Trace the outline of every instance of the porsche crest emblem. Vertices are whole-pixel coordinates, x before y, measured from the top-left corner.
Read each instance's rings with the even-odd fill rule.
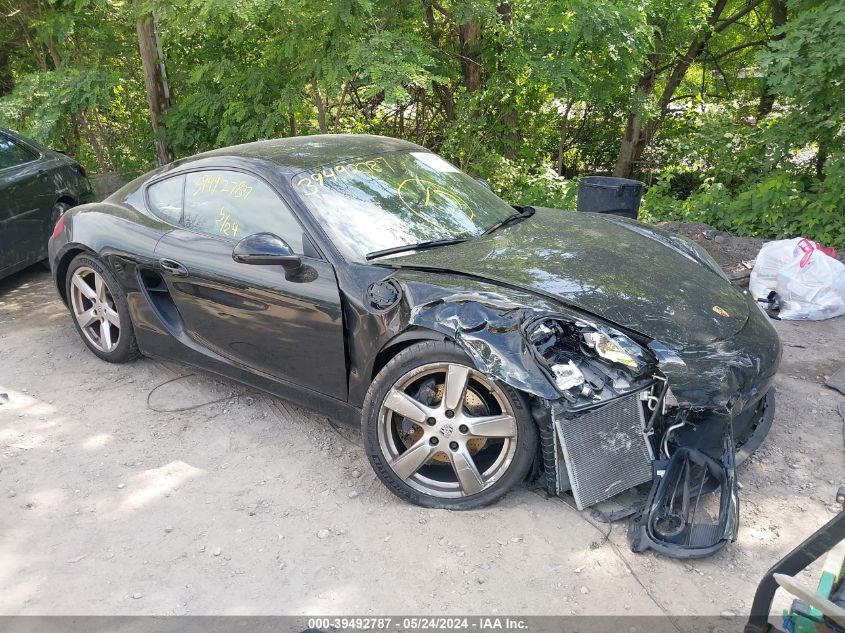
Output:
[[[723,308],[715,304],[712,308],[713,312],[714,312],[718,315],[726,318],[730,316],[730,314]]]

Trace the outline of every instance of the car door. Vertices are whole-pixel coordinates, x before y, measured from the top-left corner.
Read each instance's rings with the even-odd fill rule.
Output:
[[[340,296],[333,267],[316,253],[291,210],[268,184],[253,175],[230,170],[204,170],[177,177],[184,192],[181,212],[165,197],[157,210],[155,186],[178,190],[172,179],[151,185],[148,196],[151,207],[164,218],[182,227],[165,235],[156,246],[156,256],[187,335],[199,345],[251,371],[343,400],[347,394],[346,364]],[[235,244],[245,236],[262,232],[272,233],[287,241],[295,253],[302,255],[303,271],[289,278],[279,265],[252,265],[235,262],[231,256]]]
[[[46,249],[45,222],[49,222],[54,200],[48,176],[41,165],[38,154],[4,134],[0,131],[0,270],[14,268],[36,262],[44,257]]]

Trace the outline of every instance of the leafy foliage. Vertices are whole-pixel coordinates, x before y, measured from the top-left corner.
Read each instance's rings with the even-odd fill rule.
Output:
[[[768,49],[757,56],[777,97],[776,109],[756,122],[738,106],[717,108],[689,122],[687,135],[677,135],[664,144],[666,162],[674,166],[663,169],[659,183],[650,189],[644,203],[647,219],[690,219],[706,222],[725,230],[764,236],[806,236],[827,244],[845,246],[845,204],[841,195],[845,188],[845,53],[843,47],[831,44],[845,38],[845,2],[834,0],[827,2],[800,0],[788,4],[793,17],[778,32],[783,36],[772,41]],[[682,201],[673,183],[690,169],[700,178],[701,186]]]
[[[378,133],[405,138],[439,151],[513,202],[573,208],[577,176],[590,173],[629,173],[648,182],[642,215],[649,219],[695,219],[729,230],[758,235],[802,235],[845,246],[845,212],[841,199],[845,178],[845,0],[511,0],[341,0],[325,3],[285,0],[0,0],[0,122],[73,154],[96,172],[134,173],[155,165],[155,149],[138,49],[137,21],[154,14],[170,93],[161,139],[178,157],[224,145],[289,135],[328,132]]]

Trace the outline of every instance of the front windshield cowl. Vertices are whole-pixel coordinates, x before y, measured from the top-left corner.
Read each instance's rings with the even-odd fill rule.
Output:
[[[477,181],[432,152],[401,150],[343,161],[299,173],[292,177],[293,188],[305,202],[342,254],[351,261],[366,262],[369,254],[418,245],[461,241],[484,234],[487,230],[514,214],[514,209]]]

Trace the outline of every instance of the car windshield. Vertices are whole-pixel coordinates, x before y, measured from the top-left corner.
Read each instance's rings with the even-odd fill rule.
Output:
[[[435,154],[424,151],[402,151],[385,153],[327,165],[321,168],[298,173],[292,179],[292,184],[343,255],[353,261],[365,261],[367,255],[390,249],[433,241],[466,239],[477,236],[516,211],[481,183],[477,181]]]

